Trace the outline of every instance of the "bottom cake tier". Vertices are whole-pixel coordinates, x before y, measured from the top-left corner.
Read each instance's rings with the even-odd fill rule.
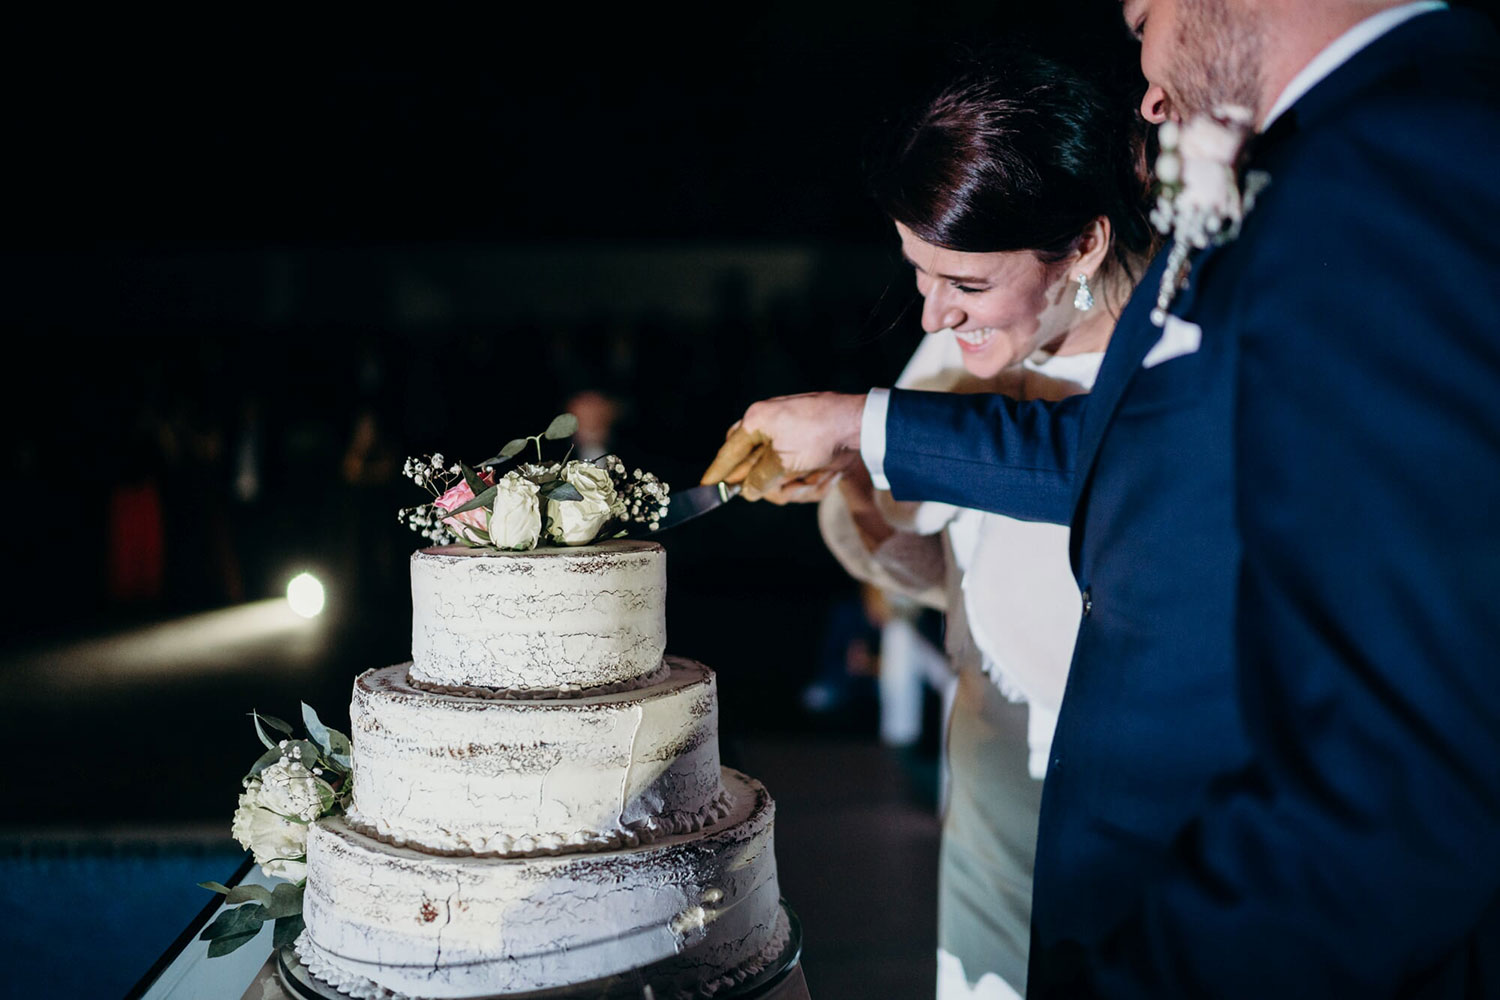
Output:
[[[539,990],[581,983],[662,962],[658,992],[706,990],[752,973],[779,951],[785,937],[773,851],[773,802],[758,781],[725,768],[722,783],[734,802],[727,815],[712,827],[632,848],[529,858],[451,857],[392,846],[353,830],[339,818],[321,820],[310,829],[304,914],[308,928],[299,944],[299,957],[316,976],[353,995],[381,996],[380,989],[422,998],[472,997]]]

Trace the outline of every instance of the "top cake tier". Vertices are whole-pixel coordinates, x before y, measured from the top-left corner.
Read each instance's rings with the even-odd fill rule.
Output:
[[[424,549],[414,553],[411,562],[413,618],[411,682],[439,690],[481,688],[513,696],[538,696],[629,689],[649,682],[662,672],[665,646],[665,551],[653,541],[611,541],[592,545],[516,552],[492,552],[457,546]]]

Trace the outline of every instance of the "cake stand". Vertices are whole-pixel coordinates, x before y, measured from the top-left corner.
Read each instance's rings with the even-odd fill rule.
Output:
[[[799,967],[802,945],[802,931],[799,919],[783,899],[781,907],[788,921],[789,933],[787,944],[780,954],[761,971],[733,987],[714,994],[714,1000],[804,1000],[807,996]],[[586,983],[534,992],[500,994],[475,1000],[669,1000],[668,995],[656,993],[650,985],[654,972],[673,960],[668,959],[660,963]],[[298,1000],[349,1000],[348,996],[315,978],[307,971],[290,945],[277,952],[276,961],[279,982],[289,996]]]

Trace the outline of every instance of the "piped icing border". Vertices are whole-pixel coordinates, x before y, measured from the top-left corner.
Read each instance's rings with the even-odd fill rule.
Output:
[[[674,1000],[695,1000],[699,997],[711,997],[727,989],[731,989],[760,973],[781,956],[790,941],[791,935],[790,922],[785,909],[780,908],[771,937],[759,953],[746,962],[716,978],[699,983],[694,990],[679,990]]]
[[[427,693],[505,701],[570,700],[638,690],[650,687],[665,681],[671,673],[671,664],[664,658],[657,669],[644,675],[615,683],[586,687],[569,686],[556,688],[499,688],[463,685],[445,685],[422,680],[411,674],[411,663],[407,664],[406,682],[410,687]]]
[[[717,795],[696,812],[681,811],[649,817],[610,831],[579,830],[565,835],[556,833],[528,835],[516,838],[501,834],[476,845],[461,837],[456,836],[439,841],[395,829],[383,820],[372,820],[353,809],[345,817],[346,822],[360,833],[392,846],[407,847],[440,856],[519,858],[605,851],[648,844],[665,837],[700,832],[722,821],[733,810],[734,798],[722,787]]]

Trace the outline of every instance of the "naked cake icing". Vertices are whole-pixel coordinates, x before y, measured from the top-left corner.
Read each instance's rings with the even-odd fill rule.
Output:
[[[717,691],[712,670],[689,660],[665,656],[665,552],[653,542],[616,541],[511,553],[450,546],[419,551],[412,558],[413,662],[366,672],[356,680],[350,714],[355,797],[347,815],[320,818],[308,832],[304,931],[296,952],[312,975],[355,997],[480,997],[561,988],[647,968],[657,997],[711,995],[759,971],[784,949],[789,929],[780,903],[772,841],[774,804],[759,782],[719,764]]]

